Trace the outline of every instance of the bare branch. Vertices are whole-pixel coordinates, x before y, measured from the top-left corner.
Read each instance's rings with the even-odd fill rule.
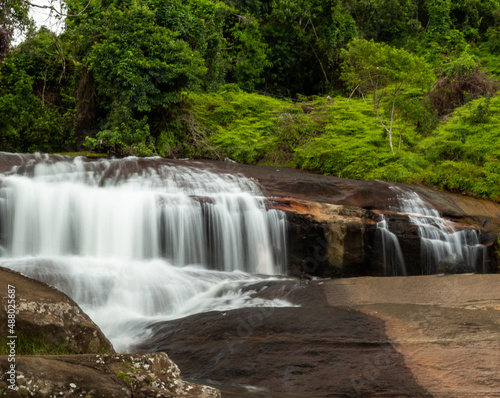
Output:
[[[348,99],[348,103],[349,102],[351,98],[354,94],[355,92],[359,87],[359,85],[357,85],[354,89],[350,95]]]
[[[67,17],[78,17],[88,8],[92,1],[93,0],[89,0],[89,1],[85,7],[77,14],[66,14],[59,11],[53,6],[52,5],[48,6],[39,5],[32,3],[28,0],[24,0],[26,4],[30,5],[28,6],[44,9],[49,9],[62,16]]]
[[[41,97],[42,103],[42,107],[46,106],[45,105],[45,92],[47,80],[48,67],[48,65],[46,69],[45,67],[43,78],[43,84]]]
[[[61,83],[62,79],[65,74],[66,64],[66,62],[63,50],[61,46],[57,40],[57,37],[55,43],[55,44],[61,57],[62,65],[62,70],[61,74],[59,78],[59,83]]]

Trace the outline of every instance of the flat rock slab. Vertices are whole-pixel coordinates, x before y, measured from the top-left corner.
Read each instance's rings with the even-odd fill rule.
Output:
[[[252,385],[267,391],[267,396],[286,397],[296,396],[307,397],[397,397],[401,396],[431,397],[414,379],[413,375],[404,363],[403,356],[394,349],[385,334],[384,322],[377,318],[352,309],[342,308],[331,308],[293,307],[283,308],[240,309],[223,313],[215,312],[196,315],[180,320],[156,324],[152,329],[155,337],[137,349],[141,351],[166,351],[180,367],[186,377],[201,380],[209,379],[221,384]],[[252,396],[259,396],[256,390]],[[228,392],[225,396],[235,396]]]
[[[488,305],[500,309],[500,274],[472,274],[444,275],[435,275],[400,277],[366,277],[337,279],[325,281],[321,286],[329,306],[339,306],[381,303],[419,304],[431,304],[451,306]]]
[[[382,278],[370,277],[303,282],[284,280],[275,283],[263,282],[252,287],[260,298],[285,298],[302,307],[248,309],[195,315],[184,319],[152,325],[153,337],[137,349],[141,351],[167,351],[179,365],[187,377],[216,383],[226,398],[247,397],[291,398],[296,397],[428,397],[449,398],[500,397],[500,275],[478,275],[467,274]]]
[[[411,371],[418,383],[435,397],[446,398],[500,397],[500,275],[481,275],[467,274],[381,278],[357,278],[327,281],[321,285],[330,306],[349,306],[384,321],[387,337],[395,349],[403,355],[405,364]]]
[[[452,308],[435,305],[389,304],[373,304],[356,308],[367,314],[371,314],[385,321],[386,332],[394,348],[403,355],[405,364],[410,368],[418,383],[437,398],[449,398],[500,397],[500,311],[489,308]]]

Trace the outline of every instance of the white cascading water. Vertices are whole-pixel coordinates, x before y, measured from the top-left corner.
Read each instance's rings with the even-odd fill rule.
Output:
[[[377,222],[377,229],[381,236],[384,273],[385,276],[406,276],[407,272],[403,254],[397,236],[389,230],[387,221],[383,215],[380,215],[381,221]]]
[[[461,270],[454,269],[454,272],[460,271],[475,272],[485,272],[486,247],[480,244],[477,231],[473,229],[467,229],[457,230],[451,221],[442,218],[437,210],[433,209],[422,200],[419,195],[415,192],[392,186],[392,190],[396,191],[400,206],[395,211],[408,214],[411,223],[417,226],[421,240],[421,265],[423,274],[432,274],[437,272],[440,265],[445,264],[461,268]],[[478,269],[477,264],[482,260],[482,266]]]
[[[248,178],[217,174],[195,168],[165,165],[158,159],[147,159],[149,167],[140,166],[137,158],[88,162],[80,158],[55,162],[45,155],[27,157],[27,166],[15,167],[0,178],[0,265],[53,285],[73,298],[100,327],[119,351],[145,338],[144,327],[151,321],[172,319],[209,310],[224,310],[249,306],[281,306],[290,304],[279,300],[269,301],[251,297],[253,292],[244,287],[263,279],[252,274],[276,275],[286,273],[286,221],[283,212],[266,209],[266,202],[256,185]]]

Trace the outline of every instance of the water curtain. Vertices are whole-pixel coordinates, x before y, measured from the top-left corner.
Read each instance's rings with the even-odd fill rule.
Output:
[[[144,321],[173,318],[213,309],[220,310],[248,306],[285,304],[277,300],[270,302],[253,298],[245,286],[255,283],[258,274],[273,275],[286,273],[286,219],[282,212],[266,208],[266,200],[252,180],[243,177],[217,173],[193,167],[166,164],[159,159],[136,159],[86,161],[81,158],[57,161],[48,157],[28,157],[24,166],[14,168],[1,179],[0,192],[1,264],[53,285],[69,295],[88,313],[118,348],[127,346],[142,335]]]

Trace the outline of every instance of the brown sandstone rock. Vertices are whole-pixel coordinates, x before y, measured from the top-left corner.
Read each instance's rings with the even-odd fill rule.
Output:
[[[9,355],[0,356],[0,396],[13,397],[21,396],[50,397],[60,396],[69,397],[164,397],[211,398],[220,397],[220,393],[212,388],[181,381],[179,368],[163,353],[148,355],[116,355],[111,344],[98,328],[73,300],[53,287],[31,279],[11,270],[0,268],[2,306],[0,308],[0,340],[3,344],[15,342]],[[15,297],[15,324],[8,323],[8,299],[12,299],[12,293]],[[83,353],[86,355],[44,355],[36,356],[23,354],[32,351]],[[11,383],[9,372],[14,364],[15,383]],[[104,352],[110,354],[90,355]]]
[[[153,325],[154,337],[140,347],[145,351],[168,350],[173,360],[181,366],[184,375],[193,379],[215,381],[224,394],[224,384],[249,385],[261,388],[271,396],[291,396],[316,398],[325,397],[393,397],[401,396],[430,397],[428,393],[417,384],[402,358],[387,341],[383,323],[378,319],[347,308],[309,307],[288,308],[249,308],[223,312],[214,312],[195,315],[179,320]]]
[[[399,278],[358,278],[330,281],[321,284],[329,305],[336,306],[348,305],[365,313],[383,320],[385,324],[385,331],[394,348],[404,357],[404,361],[420,385],[437,398],[487,398],[500,397],[500,275],[472,275],[418,276]]]

